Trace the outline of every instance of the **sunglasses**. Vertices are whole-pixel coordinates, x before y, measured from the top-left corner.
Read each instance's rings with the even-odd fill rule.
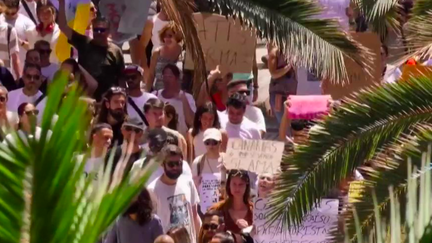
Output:
[[[212,229],[210,230],[215,230],[219,228],[219,225],[217,224],[203,224],[202,226],[204,230],[208,230]]]
[[[236,92],[242,95],[249,96],[250,95],[250,91],[248,90],[243,90]]]
[[[37,51],[42,55],[46,54],[47,55],[51,54],[52,50],[51,49],[47,49],[43,50],[45,49],[41,49]]]
[[[141,129],[134,127],[128,126],[124,126],[124,129],[129,132],[133,132],[132,131],[136,133],[138,133],[142,132],[142,129]]]
[[[265,180],[269,182],[273,181],[272,177],[266,176],[260,176],[259,179],[261,180]]]
[[[93,32],[96,33],[101,34],[106,32],[107,30],[107,28],[93,28]]]
[[[203,143],[207,146],[214,146],[219,144],[219,141],[213,140],[214,139],[209,139],[207,140]]]
[[[6,103],[6,99],[7,100],[5,96],[0,96],[0,102],[4,103],[5,101]]]
[[[23,112],[28,116],[33,115],[35,115],[35,116],[39,114],[39,110],[29,110],[31,111],[27,111]]]
[[[34,75],[26,74],[25,77],[30,80],[36,80],[36,81],[40,79],[40,75]]]
[[[178,167],[182,166],[181,165],[180,163],[183,161],[169,161],[165,163],[167,164],[167,166],[171,168]]]

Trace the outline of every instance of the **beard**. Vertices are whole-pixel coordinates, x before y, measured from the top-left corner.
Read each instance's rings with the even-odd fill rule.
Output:
[[[180,176],[182,174],[182,170],[181,170],[177,172],[173,172],[166,170],[165,169],[165,173],[168,178],[172,180],[177,180]]]
[[[114,109],[116,110],[108,109],[109,113],[114,119],[118,121],[122,121],[124,119],[125,115],[124,110],[122,109]]]

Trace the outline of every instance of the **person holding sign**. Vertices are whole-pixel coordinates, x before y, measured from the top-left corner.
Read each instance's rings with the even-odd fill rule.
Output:
[[[196,188],[199,188],[199,192],[201,201],[200,206],[200,210],[201,214],[205,213],[209,207],[218,202],[220,197],[219,189],[221,184],[221,178],[225,177],[220,175],[225,175],[225,169],[220,167],[222,163],[223,153],[220,153],[220,147],[222,140],[222,134],[217,128],[209,128],[204,133],[203,141],[206,147],[207,152],[195,159],[192,165],[192,172]]]
[[[224,200],[212,206],[209,210],[217,210],[221,211],[225,221],[225,230],[233,232],[236,238],[236,242],[242,242],[240,233],[241,234],[242,230],[252,225],[253,221],[253,204],[250,200],[250,180],[247,171],[241,170],[229,170],[226,186],[226,190],[227,198]]]

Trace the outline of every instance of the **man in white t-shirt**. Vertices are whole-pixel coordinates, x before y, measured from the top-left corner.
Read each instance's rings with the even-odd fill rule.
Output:
[[[42,78],[41,69],[39,65],[29,63],[25,65],[22,79],[25,87],[18,89],[14,90],[9,93],[9,98],[7,106],[8,110],[16,112],[20,104],[25,103],[25,102],[34,104],[42,114],[44,107],[40,107],[38,106],[41,102],[44,97],[42,92],[38,90],[42,82]]]
[[[182,177],[181,178],[182,170],[183,156],[179,147],[175,145],[168,145],[163,149],[164,157],[163,165],[164,173],[158,179],[148,185],[147,189],[154,194],[157,206],[156,213],[160,218],[161,220],[164,232],[166,232],[174,227],[185,227],[189,234],[192,243],[196,243],[196,238],[201,226],[201,221],[198,214],[197,206],[199,202],[199,196],[192,180]]]
[[[51,48],[50,43],[44,40],[40,40],[36,42],[34,46],[37,51],[39,52],[40,56],[40,62],[42,73],[43,76],[46,77],[48,82],[51,82],[53,79],[55,74],[58,70],[59,69],[59,65],[55,63],[51,63],[50,60],[50,55],[53,50]]]
[[[4,0],[6,6],[6,10],[0,17],[0,22],[5,21],[16,29],[20,47],[19,48],[19,57],[20,63],[24,63],[27,50],[29,47],[27,40],[26,32],[31,29],[35,28],[35,24],[27,17],[19,12],[19,0]]]
[[[233,94],[237,93],[241,94],[247,97],[247,102],[246,109],[244,117],[256,124],[261,133],[261,137],[262,136],[266,133],[266,125],[264,116],[261,110],[258,108],[250,104],[250,99],[248,98],[250,95],[250,90],[247,85],[247,81],[245,80],[237,80],[233,79],[233,80],[229,82],[227,86],[227,90],[228,96],[235,95]]]
[[[113,133],[112,129],[110,125],[106,123],[100,123],[95,125],[92,129],[90,133],[90,137],[91,151],[90,157],[85,161],[84,171],[84,175],[87,177],[91,176],[96,182],[99,178],[99,172],[102,171],[104,164],[104,160],[109,147],[111,145],[111,141],[113,137]],[[77,160],[79,162],[83,162],[84,155],[78,155]]]
[[[141,119],[145,124],[144,128],[148,127],[147,126],[147,122],[145,116],[143,112],[143,108],[146,102],[151,98],[157,98],[156,96],[150,93],[144,92],[141,89],[141,83],[143,79],[143,69],[139,66],[135,64],[126,64],[122,74],[121,82],[120,84],[126,88],[128,93],[128,101],[127,108],[128,116],[137,117]]]
[[[27,17],[35,23],[33,24],[37,25],[39,22],[37,15],[37,1],[39,0],[22,0],[24,1],[20,1],[19,9],[18,13],[19,13]]]
[[[256,124],[244,118],[246,110],[246,96],[241,94],[237,93],[231,96],[230,96],[227,102],[227,106],[228,122],[221,123],[221,127],[226,130],[229,139],[230,138],[256,139],[261,139],[261,134]]]
[[[15,80],[21,77],[20,69],[21,71],[21,64],[19,58],[19,42],[16,30],[13,26],[8,27],[8,24],[0,19],[0,58],[3,62],[5,67],[9,69],[13,73]]]
[[[195,101],[192,95],[184,92],[181,89],[180,71],[176,65],[172,64],[168,64],[164,69],[163,73],[164,85],[164,89],[159,90],[153,92],[158,98],[164,102],[172,105],[175,109],[177,113],[178,117],[178,125],[177,129],[184,137],[187,133],[188,127],[192,127],[193,123],[194,116],[196,109]]]

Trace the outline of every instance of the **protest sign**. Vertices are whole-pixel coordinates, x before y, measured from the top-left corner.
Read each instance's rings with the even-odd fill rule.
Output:
[[[138,35],[136,34],[130,34],[120,33],[118,29],[119,29],[119,25],[124,14],[125,6],[125,0],[100,0],[99,5],[99,10],[102,14],[102,15],[107,17],[111,24],[111,38],[113,42],[117,44],[121,44],[134,38]]]
[[[275,173],[279,169],[284,149],[284,143],[282,142],[265,140],[247,140],[236,138],[230,138],[228,141],[227,150],[224,159],[224,164],[227,169],[241,169],[257,173],[257,174],[268,173]]]
[[[288,111],[288,115],[290,119],[303,119],[310,120],[315,119],[327,114],[329,110],[331,97],[330,95],[305,95],[301,96],[297,95],[293,95],[288,97],[288,104],[289,102]]]
[[[253,31],[250,29],[243,27],[238,19],[228,18],[222,15],[203,13],[194,13],[194,18],[197,25],[197,30],[202,48],[203,49],[207,70],[213,70],[217,65],[221,65],[221,71],[241,73],[250,73],[252,70],[256,45],[256,37]],[[194,69],[193,61],[191,58],[190,52],[187,52],[185,60],[185,69],[192,70]]]
[[[211,206],[219,201],[220,195],[219,191],[221,179],[221,174],[219,173],[213,173],[215,174],[208,173],[204,173],[203,175],[202,173],[202,178],[199,190],[201,211],[203,212],[207,212],[208,208],[212,207]]]
[[[418,65],[404,65],[402,68],[402,75],[400,79],[400,81],[409,81],[410,78],[431,77],[432,77],[432,67],[428,66]]]
[[[269,214],[270,210],[269,206],[268,199],[257,198],[254,205],[254,223],[256,231],[254,238],[254,243],[298,243],[302,242],[313,243],[328,243],[333,242],[328,238],[331,230],[335,225],[337,221],[338,209],[339,201],[336,199],[323,199],[319,205],[303,218],[302,224],[298,228],[293,228],[289,231],[281,227],[282,225],[279,220],[269,225]]]
[[[143,1],[144,0],[124,0],[125,7],[118,27],[118,32],[122,33],[127,34],[141,35],[145,24],[147,20],[148,12],[150,7],[151,1],[147,0]]]
[[[370,57],[372,61],[371,65],[372,71],[370,76],[364,69],[351,59],[345,58],[345,63],[346,69],[348,73],[348,80],[346,80],[344,84],[340,83],[335,85],[331,80],[323,80],[322,87],[324,94],[330,94],[333,99],[339,99],[350,95],[361,90],[362,89],[375,84],[379,84],[381,81],[382,70],[381,57],[380,53],[381,43],[379,38],[377,34],[373,33],[364,32],[360,33],[351,33],[351,36],[357,41],[366,47],[369,48],[373,55]]]

